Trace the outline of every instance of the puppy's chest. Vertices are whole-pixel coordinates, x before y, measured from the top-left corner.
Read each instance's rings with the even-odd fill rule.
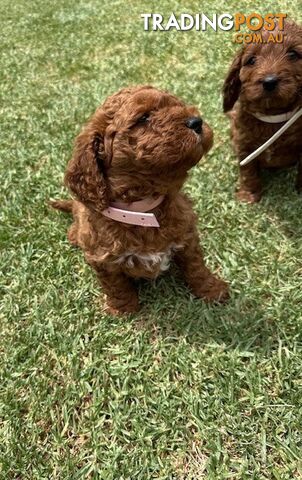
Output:
[[[300,147],[298,143],[294,141],[290,142],[285,137],[282,141],[274,143],[264,151],[259,158],[260,162],[263,166],[274,167],[284,167],[293,165],[299,160],[299,156],[302,152],[302,147]]]
[[[302,140],[301,135],[297,128],[298,126],[294,125],[288,131],[283,133],[274,143],[264,150],[262,154],[258,158],[261,167],[271,167],[275,168],[292,166],[297,162],[302,151]],[[249,149],[251,154],[256,148],[256,147],[262,145],[276,133],[280,127],[276,128],[271,128],[271,126],[263,127],[261,130],[251,127],[248,138],[250,139],[250,137],[257,139],[256,145]],[[241,139],[246,137],[241,134],[238,139],[241,144]]]
[[[113,263],[114,263],[128,270],[132,270],[141,269],[146,270],[146,272],[158,274],[168,269],[172,258],[175,253],[183,248],[183,245],[174,243],[171,243],[167,248],[160,251],[151,252],[149,253],[142,251],[141,252],[137,251],[126,250],[118,255],[113,259]]]

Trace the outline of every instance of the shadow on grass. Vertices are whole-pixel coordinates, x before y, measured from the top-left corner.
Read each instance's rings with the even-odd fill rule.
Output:
[[[139,282],[139,286],[142,309],[139,315],[134,317],[134,323],[141,328],[154,332],[162,337],[177,341],[182,337],[189,343],[201,346],[211,343],[219,344],[227,349],[237,348],[244,351],[253,350],[262,350],[267,352],[278,344],[278,329],[274,319],[267,311],[264,298],[258,293],[249,298],[231,288],[231,297],[225,305],[215,304],[210,305],[193,297],[185,286],[179,274],[175,275],[175,269],[171,268],[171,273],[161,277],[151,284],[145,281]],[[267,302],[271,301],[268,294]]]
[[[295,186],[296,182],[297,169],[294,167],[289,169],[277,170],[266,170],[262,172],[263,192],[263,197],[259,207],[263,209],[271,221],[275,222],[285,235],[291,238],[302,238],[301,207],[302,209],[302,194],[298,194]]]

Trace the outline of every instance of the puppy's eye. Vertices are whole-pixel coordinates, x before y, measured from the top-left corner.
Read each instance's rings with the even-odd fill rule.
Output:
[[[254,65],[256,61],[256,57],[254,56],[249,57],[247,60],[246,60],[244,64],[245,66],[248,65]]]
[[[145,113],[145,114],[138,118],[137,122],[135,123],[138,124],[145,124],[149,119],[150,115],[149,113]]]
[[[295,50],[289,50],[287,53],[287,58],[288,56],[289,60],[294,61],[299,59],[302,58],[302,56]]]

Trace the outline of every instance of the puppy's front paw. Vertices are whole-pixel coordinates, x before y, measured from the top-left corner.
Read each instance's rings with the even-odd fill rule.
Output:
[[[107,298],[106,307],[105,305],[105,310],[114,316],[122,316],[127,315],[138,312],[140,309],[139,300],[138,302],[138,297],[133,296],[133,298],[129,298],[129,300],[126,304],[122,304],[114,299],[110,298]]]
[[[261,199],[262,195],[261,191],[253,192],[247,190],[241,189],[236,193],[236,198],[242,202],[250,203],[251,204],[259,202]]]
[[[205,301],[210,303],[214,302],[225,303],[229,298],[229,287],[227,283],[223,280],[215,277],[216,276],[212,276],[203,282],[198,289],[194,289],[193,293],[199,298],[201,298]]]

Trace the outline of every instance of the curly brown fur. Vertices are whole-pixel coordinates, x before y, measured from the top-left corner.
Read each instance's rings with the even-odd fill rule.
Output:
[[[224,301],[228,296],[226,283],[215,277],[205,266],[196,228],[196,217],[192,209],[191,202],[180,190],[186,178],[188,170],[197,163],[212,145],[212,130],[204,123],[200,134],[185,125],[189,117],[200,116],[196,108],[187,106],[175,96],[148,86],[139,86],[124,89],[109,97],[95,113],[76,139],[74,153],[67,167],[64,181],[78,200],[56,201],[52,205],[56,208],[66,211],[72,210],[74,221],[68,232],[68,238],[71,243],[82,248],[87,262],[93,267],[107,297],[107,304],[112,312],[133,312],[139,309],[138,293],[133,282],[133,278],[156,278],[166,266],[167,257],[174,257],[183,268],[185,279],[195,295],[208,301]],[[160,228],[148,228],[121,223],[102,216],[102,211],[113,201],[132,202],[150,196],[164,195],[164,201],[152,211],[159,221]]]
[[[249,44],[236,54],[224,83],[224,112],[231,110],[237,101],[235,108],[231,113],[232,137],[234,147],[240,161],[271,137],[284,123],[270,124],[253,117],[254,112],[269,115],[281,114],[302,106],[302,28],[295,23],[285,22],[283,43]],[[248,165],[240,168],[240,186],[237,195],[240,200],[252,203],[260,200],[262,193],[260,174],[261,168],[276,168],[298,165],[297,186],[299,192],[302,188],[302,168],[301,164],[302,156],[302,116],[298,121],[293,125],[270,147]],[[265,90],[263,80],[273,74],[278,80],[276,88],[271,91]],[[268,39],[269,32],[262,31],[263,38]],[[280,33],[276,28],[272,34]]]

